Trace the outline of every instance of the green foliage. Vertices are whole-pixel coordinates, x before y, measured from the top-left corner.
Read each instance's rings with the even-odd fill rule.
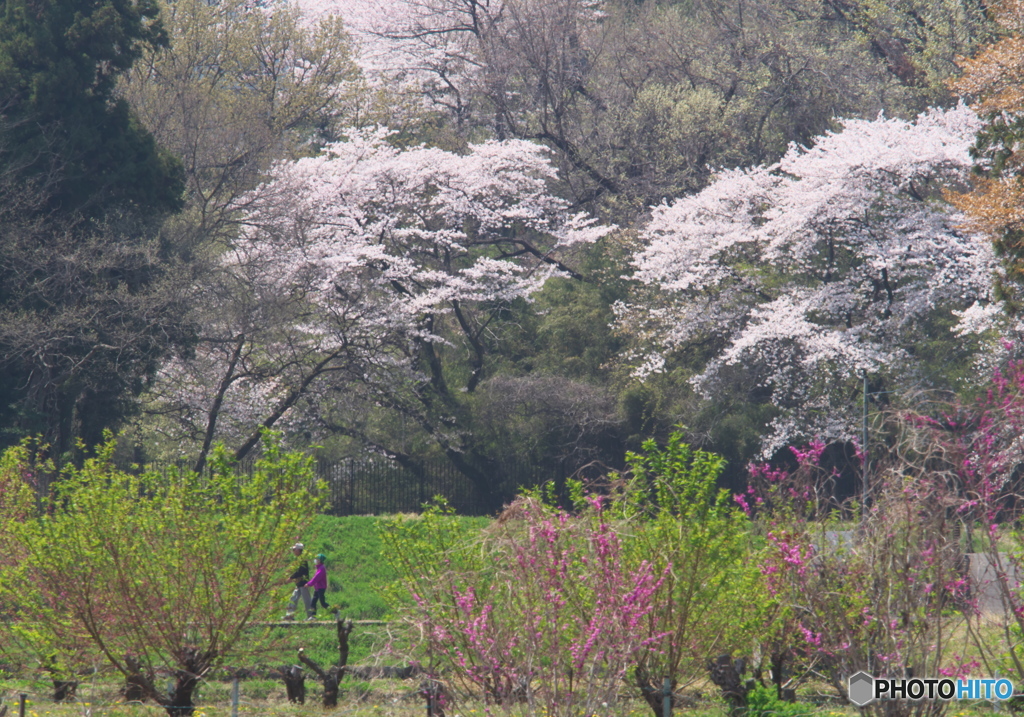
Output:
[[[133,401],[171,347],[184,348],[191,334],[182,330],[183,307],[164,281],[175,265],[175,249],[156,234],[162,218],[180,207],[183,185],[180,162],[157,145],[113,89],[117,80],[146,49],[167,43],[154,2],[125,0],[9,0],[0,14],[0,426],[6,434],[4,443],[40,432],[62,461],[81,437],[90,445],[100,442],[102,429],[115,427],[133,409]]]
[[[397,577],[393,583],[384,587],[385,600],[393,609],[410,605],[418,593],[429,588],[432,581],[447,573],[475,572],[484,570],[488,563],[479,547],[480,533],[472,523],[456,516],[443,499],[437,499],[418,516],[397,515],[380,520],[379,527],[383,550],[382,557]]]
[[[706,658],[744,648],[756,629],[764,608],[758,574],[749,559],[753,549],[748,522],[732,503],[727,493],[715,485],[724,464],[723,457],[687,446],[677,430],[661,448],[652,440],[645,441],[642,454],[628,453],[629,474],[613,498],[611,511],[630,526],[626,548],[631,561],[649,560],[656,571],[668,570],[660,598],[651,614],[647,630],[649,635],[664,635],[640,659],[633,677],[655,712],[658,708],[657,700],[651,698],[665,675],[671,676],[674,684],[692,681],[703,673]]]
[[[34,466],[31,457],[32,453],[29,444],[23,443],[4,452],[0,457],[0,531],[11,528],[30,517],[35,510],[35,495],[32,487],[37,485],[38,469],[46,466]],[[12,561],[9,554],[7,560]]]
[[[593,267],[592,272],[599,281],[582,282],[566,278],[552,278],[535,297],[534,309],[538,315],[537,340],[534,346],[536,353],[533,365],[546,372],[577,379],[592,380],[606,374],[608,361],[615,356],[619,342],[612,332],[614,315],[609,304],[617,297],[611,282],[605,283],[602,270],[610,268],[605,257],[601,257],[603,265]]]
[[[630,170],[641,175],[650,185],[649,194],[660,193],[662,197],[677,197],[700,189],[707,182],[711,169],[710,161],[713,157],[716,165],[730,165],[741,163],[745,158],[739,145],[729,141],[731,116],[720,94],[708,87],[693,87],[685,85],[652,83],[640,90],[629,109],[620,131],[629,144]]]
[[[814,709],[802,704],[783,701],[778,697],[775,689],[758,684],[746,694],[747,704],[747,717],[803,717],[814,713]]]
[[[622,342],[613,330],[614,302],[626,296],[626,283],[620,275],[624,254],[620,239],[612,235],[576,252],[574,265],[583,278],[554,277],[528,301],[519,301],[490,320],[485,335],[488,352],[483,379],[476,391],[461,398],[467,403],[467,432],[479,452],[499,461],[526,463],[551,472],[553,465],[568,472],[592,462],[620,466],[624,450],[623,415],[616,396],[621,390],[616,369]],[[464,382],[466,346],[453,351],[438,352],[450,360],[452,382]],[[461,339],[454,333],[445,335],[456,347]]]
[[[144,57],[119,79],[118,90],[163,147],[188,160],[185,169],[186,193],[184,210],[170,221],[165,230],[201,252],[208,249],[207,243],[230,241],[237,229],[233,206],[244,193],[254,189],[274,161],[300,157],[334,135],[334,126],[348,110],[358,70],[350,60],[348,36],[338,18],[329,15],[316,24],[305,21],[296,6],[284,3],[256,6],[243,0],[152,2],[159,9],[170,43],[147,46]]]
[[[79,469],[65,468],[43,510],[6,528],[2,553],[22,556],[18,565],[5,565],[0,583],[0,599],[13,610],[20,638],[45,657],[53,645],[85,645],[124,675],[139,673],[148,696],[169,708],[189,709],[196,681],[224,659],[252,648],[251,637],[242,639],[247,624],[268,616],[287,567],[288,548],[322,505],[309,457],[283,452],[274,436],[267,436],[264,453],[250,476],[236,474],[222,450],[216,456],[207,475],[173,471],[132,474],[117,470],[110,462],[115,442],[109,441]],[[21,447],[3,464],[6,479],[29,470],[28,453]],[[171,697],[155,683],[157,669],[176,669],[179,683]],[[39,596],[31,601],[22,599],[30,593]]]
[[[598,196],[595,209],[617,221],[642,215],[647,206],[703,188],[713,169],[775,161],[791,142],[805,143],[828,129],[835,117],[873,117],[881,110],[892,116],[906,116],[951,100],[946,81],[956,74],[955,60],[991,35],[993,25],[982,2],[911,0],[845,0],[815,5],[778,0],[691,0],[684,2],[610,3],[599,27],[580,34],[588,62],[567,77],[544,77],[561,92],[532,94],[534,115],[516,106],[514,128],[524,135],[531,119],[543,127],[544,108],[559,118],[555,142],[570,191],[584,202]],[[577,46],[559,48],[540,31],[530,39],[571,65]],[[600,177],[599,188],[591,190],[595,174]],[[541,7],[566,7],[550,0]],[[509,101],[491,98],[499,106]]]
[[[725,491],[716,489],[715,480],[723,468],[723,461],[720,456],[693,448],[684,443],[681,432],[674,432],[663,449],[651,438],[643,443],[643,454],[629,453],[627,457],[631,477],[624,495],[623,517],[633,517],[644,512],[656,518],[676,519],[685,523],[695,521],[705,535],[710,527],[704,527],[708,520],[730,520],[733,514]]]

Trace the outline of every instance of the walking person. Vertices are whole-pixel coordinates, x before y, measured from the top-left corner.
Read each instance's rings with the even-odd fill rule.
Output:
[[[306,586],[309,579],[309,572],[307,560],[302,557],[304,547],[302,543],[297,543],[292,546],[292,551],[296,558],[294,569],[286,583],[291,582],[295,586],[286,610],[284,620],[294,620],[299,601],[301,598],[308,618],[315,614],[311,607],[309,590]]]
[[[327,588],[326,557],[323,553],[315,556],[315,571],[312,579],[306,585],[307,588],[311,586],[314,590],[311,602],[311,613],[307,620],[314,620],[316,615],[318,600],[326,610],[330,607],[326,602],[325,593]]]

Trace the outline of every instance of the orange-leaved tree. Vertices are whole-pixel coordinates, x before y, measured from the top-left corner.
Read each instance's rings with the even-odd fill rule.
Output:
[[[1024,0],[1004,0],[989,5],[989,11],[1004,31],[998,39],[985,47],[975,57],[961,61],[962,75],[952,83],[953,89],[972,102],[972,107],[986,122],[972,151],[976,161],[973,191],[953,197],[953,201],[967,216],[969,226],[992,239],[996,251],[1002,261],[1003,271],[997,282],[998,297],[1004,301],[1007,309],[1014,315],[1024,309],[1024,153],[1019,149],[1024,137]]]

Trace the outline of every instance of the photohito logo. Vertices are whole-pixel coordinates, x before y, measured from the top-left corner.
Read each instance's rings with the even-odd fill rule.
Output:
[[[977,679],[923,678],[897,679],[875,678],[861,670],[848,679],[848,695],[851,702],[858,707],[862,707],[876,700],[919,700],[923,699],[958,700],[968,699],[1007,700],[1013,695],[1014,690],[1013,683],[1007,679]]]

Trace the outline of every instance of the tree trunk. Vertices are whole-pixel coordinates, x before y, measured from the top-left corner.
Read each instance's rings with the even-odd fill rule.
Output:
[[[64,675],[58,667],[55,657],[52,656],[45,659],[43,662],[44,669],[49,673],[53,684],[53,702],[60,703],[67,701],[74,701],[79,681],[63,679]]]
[[[327,708],[337,707],[339,692],[339,685],[341,677],[341,670],[335,666],[327,671],[322,680],[324,689],[323,698],[323,706]]]
[[[58,703],[75,700],[76,693],[79,682],[71,680],[61,680],[53,679],[54,692],[53,693],[53,702]]]
[[[772,681],[776,687],[776,693],[779,700],[790,702],[795,702],[795,695],[791,689],[784,688],[785,681],[784,676],[784,672],[785,664],[788,653],[786,650],[779,649],[771,653],[770,665]]]
[[[350,620],[343,620],[340,616],[340,611],[337,614],[337,634],[339,645],[339,659],[337,665],[343,673],[347,665],[349,654],[349,636],[353,628],[353,622]]]
[[[446,709],[451,703],[451,699],[443,683],[435,679],[428,679],[421,683],[419,693],[426,700],[426,704],[428,717],[446,717]]]
[[[323,700],[323,706],[326,708],[336,707],[338,700],[340,679],[343,673],[343,668],[336,665],[325,671],[315,662],[305,655],[303,647],[298,650],[299,660],[310,668],[320,679],[324,687]]]
[[[125,677],[125,685],[123,689],[123,695],[126,702],[144,702],[146,698],[146,683],[141,671],[141,666],[136,658],[129,656],[125,660],[125,664],[128,669],[128,673]]]
[[[647,669],[638,665],[634,671],[634,676],[635,682],[643,698],[651,709],[655,717],[663,717],[664,707],[664,702],[663,683],[659,684],[655,684]],[[672,698],[674,707],[676,681],[672,678],[671,685],[673,692]]]
[[[172,691],[161,705],[167,710],[169,717],[191,717],[194,712],[193,694],[199,683],[211,665],[212,655],[208,653],[204,653],[193,647],[187,647],[179,657],[178,663],[182,666],[175,673],[176,681]]]
[[[281,670],[282,677],[285,684],[288,701],[292,703],[304,704],[306,691],[305,684],[305,678],[303,670],[298,665],[284,666]]]
[[[722,655],[714,660],[709,660],[707,664],[711,681],[721,689],[723,697],[731,706],[731,714],[740,715],[745,713],[747,706],[747,694],[750,687],[743,682],[741,676],[745,668],[745,661],[741,659],[733,661],[730,655]]]

